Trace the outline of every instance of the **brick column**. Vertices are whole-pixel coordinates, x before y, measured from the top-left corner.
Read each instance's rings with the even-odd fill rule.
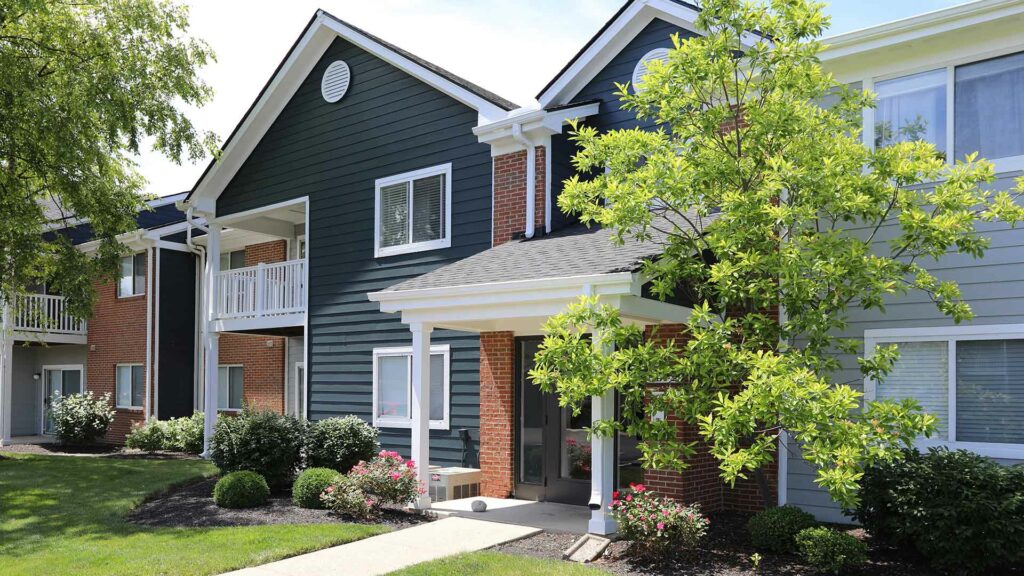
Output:
[[[480,339],[480,463],[482,474],[481,495],[501,498],[508,497],[514,490],[514,373],[515,353],[513,332],[481,332]]]
[[[522,235],[526,228],[526,183],[527,161],[526,151],[524,150],[493,157],[493,210],[492,245],[497,246]],[[546,163],[546,149],[540,146],[535,148],[536,165],[535,170],[535,215],[534,222],[536,234],[543,234],[544,229],[546,205],[545,199]]]

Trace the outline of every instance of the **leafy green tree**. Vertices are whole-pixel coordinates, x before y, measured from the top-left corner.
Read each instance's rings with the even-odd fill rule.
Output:
[[[55,0],[0,0],[0,303],[34,285],[47,282],[68,298],[71,313],[85,317],[91,309],[93,280],[113,274],[123,247],[115,237],[135,228],[134,215],[145,206],[141,179],[131,158],[145,141],[174,161],[201,159],[215,142],[212,134],[198,131],[179,109],[180,105],[203,105],[213,93],[196,72],[214,57],[205,43],[188,37],[187,9],[164,0],[59,1]],[[88,220],[100,244],[94,259],[73,248],[66,239],[43,233],[49,229],[83,220]]]
[[[651,468],[685,470],[698,445],[677,440],[673,424],[651,416],[664,410],[693,426],[718,462],[724,482],[760,475],[760,467],[773,460],[780,432],[785,429],[803,446],[802,456],[818,469],[816,481],[842,504],[854,503],[865,465],[899,457],[898,448],[935,429],[935,421],[914,400],[863,402],[862,394],[847,383],[834,381],[838,351],[857,354],[863,375],[882,380],[898,356],[895,347],[880,347],[865,355],[860,341],[837,338],[853,309],[884,311],[886,299],[915,291],[925,292],[941,312],[959,323],[972,317],[956,283],[938,280],[925,266],[952,250],[981,258],[990,242],[975,228],[980,221],[1018,222],[1024,215],[1013,194],[989,192],[984,185],[994,179],[993,165],[970,156],[948,166],[929,142],[902,142],[874,150],[862,144],[861,109],[873,105],[873,95],[838,84],[819,64],[820,36],[828,22],[820,3],[807,0],[706,0],[697,22],[705,35],[676,42],[666,64],[653,63],[641,91],[619,85],[622,106],[659,130],[624,129],[601,133],[587,126],[576,126],[576,176],[568,181],[558,205],[585,221],[614,229],[616,240],[661,242],[664,255],[644,267],[658,298],[680,298],[695,303],[684,337],[662,346],[597,299],[584,299],[548,321],[533,377],[546,391],[558,392],[562,404],[578,409],[587,397],[617,390],[625,405],[620,418],[595,424],[593,432],[604,436],[620,430],[640,438],[644,464]],[[661,395],[651,394],[651,383],[670,383]]]

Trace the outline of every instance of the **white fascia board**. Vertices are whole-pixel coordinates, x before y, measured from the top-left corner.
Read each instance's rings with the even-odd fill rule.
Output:
[[[479,142],[491,146],[491,156],[497,156],[522,150],[522,144],[513,136],[513,126],[518,124],[527,138],[539,144],[551,137],[562,133],[564,124],[576,119],[597,115],[601,103],[594,102],[578,106],[553,111],[537,110],[508,117],[498,121],[475,127],[473,131]]]
[[[1024,3],[1019,0],[981,0],[875,26],[821,39],[827,47],[819,54],[822,61],[834,60],[856,54],[887,47],[1024,13]]]
[[[541,300],[560,297],[567,290],[579,295],[581,289],[588,286],[599,292],[627,294],[635,290],[634,274],[630,272],[524,280],[434,288],[430,288],[395,291],[381,291],[368,293],[369,300],[381,303],[382,312],[395,312],[411,307],[442,306],[458,305],[461,299],[504,301],[515,295],[520,300],[528,299]]]

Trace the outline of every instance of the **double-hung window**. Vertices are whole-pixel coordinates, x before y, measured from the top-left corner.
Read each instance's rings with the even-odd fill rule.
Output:
[[[451,247],[451,163],[376,180],[375,188],[375,256],[379,257],[419,251]]]
[[[145,294],[146,275],[146,269],[147,261],[145,252],[141,252],[130,256],[126,256],[120,259],[119,276],[117,288],[117,297],[122,298]]]
[[[234,411],[241,410],[243,406],[244,378],[244,368],[241,366],[220,366],[218,372],[218,410]]]
[[[145,390],[144,370],[142,364],[124,364],[116,366],[116,407],[122,408],[143,409]]]
[[[938,151],[951,163],[975,152],[982,158],[993,161],[1000,172],[1024,169],[1024,53],[1016,53],[980,61],[967,62],[899,76],[865,80],[877,95],[876,108],[865,110],[864,140],[878,148],[899,142],[922,140],[933,143]]]
[[[916,398],[923,410],[937,417],[937,432],[930,438],[919,441],[922,446],[944,445],[953,448],[963,448],[997,458],[1024,458],[1024,325],[985,326],[868,330],[865,334],[866,347],[870,354],[876,345],[897,344],[900,355],[890,374],[881,382],[865,381],[866,399],[889,399]]]
[[[412,349],[408,347],[402,348],[377,348],[373,352],[373,425],[379,427],[412,428]],[[449,429],[449,417],[450,375],[449,371],[450,349],[448,345],[431,346],[430,369],[430,429]]]
[[[220,270],[224,271],[242,268],[246,267],[246,251],[243,249],[229,252],[222,252],[220,256]]]

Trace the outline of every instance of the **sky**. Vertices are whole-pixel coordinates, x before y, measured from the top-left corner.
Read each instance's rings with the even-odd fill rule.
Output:
[[[213,100],[201,109],[184,110],[199,129],[214,131],[223,141],[234,128],[318,7],[521,105],[532,103],[536,94],[620,7],[625,0],[520,0],[515,2],[486,0],[184,0],[190,7],[190,34],[206,41],[217,54],[217,60],[199,73],[216,91]],[[958,4],[965,0],[833,0],[828,9],[833,21],[829,34],[846,32]],[[141,174],[148,180],[147,192],[161,197],[191,189],[209,161],[177,166],[154,151],[145,151],[137,160]]]

